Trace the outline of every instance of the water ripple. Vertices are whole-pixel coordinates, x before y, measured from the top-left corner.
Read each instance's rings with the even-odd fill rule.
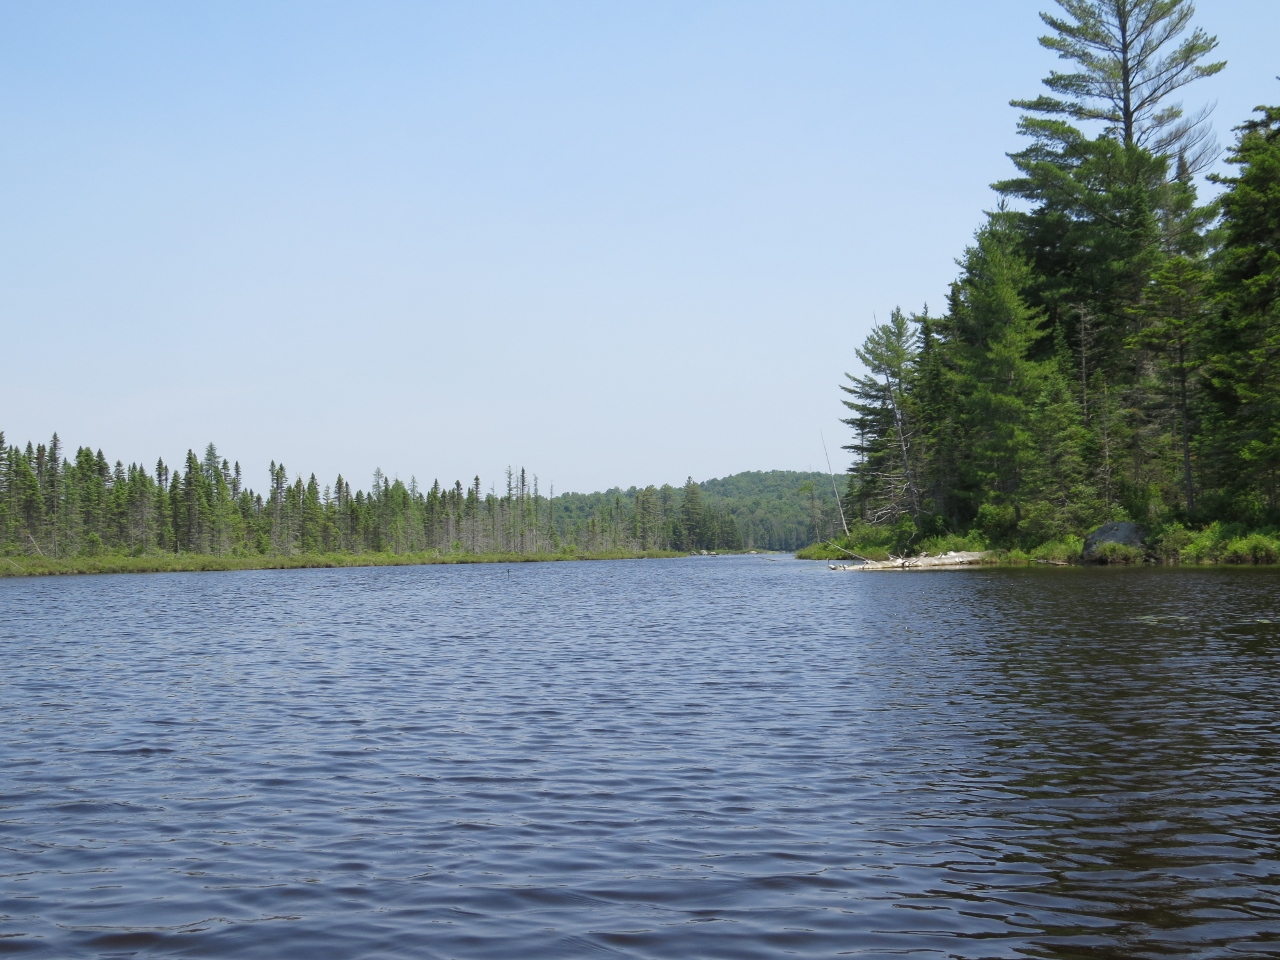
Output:
[[[1269,570],[981,570],[873,576],[830,574],[821,565],[747,557],[633,562],[252,572],[0,581],[0,953],[45,957],[900,957],[972,958],[1249,957],[1280,954],[1279,575]]]

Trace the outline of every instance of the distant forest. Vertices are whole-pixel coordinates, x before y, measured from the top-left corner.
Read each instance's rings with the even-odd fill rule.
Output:
[[[395,553],[538,554],[568,551],[591,553],[693,550],[793,549],[835,532],[836,499],[830,476],[821,473],[751,472],[704,482],[546,496],[526,471],[508,471],[501,490],[485,490],[478,476],[468,485],[423,487],[375,472],[369,490],[357,490],[341,476],[323,487],[314,476],[290,475],[283,464],[270,463],[266,491],[250,488],[238,463],[231,464],[209,443],[202,457],[189,450],[179,469],[158,461],[153,469],[109,461],[102,452],[82,446],[67,458],[56,435],[46,444],[8,445],[0,432],[0,552],[8,556],[37,555],[53,559],[104,555],[201,554],[239,556],[288,556],[335,553]]]
[[[963,254],[943,313],[894,314],[874,328],[857,355],[865,370],[845,383],[854,458],[846,496],[857,525],[850,544],[892,529],[897,550],[965,535],[975,545],[1021,549],[1071,539],[1106,521],[1136,520],[1176,545],[1210,524],[1262,530],[1280,525],[1280,107],[1262,107],[1236,130],[1226,156],[1232,173],[1208,176],[1221,192],[1207,204],[1198,197],[1196,179],[1220,155],[1202,111],[1183,111],[1178,91],[1226,66],[1211,57],[1218,41],[1191,24],[1194,7],[1183,0],[1062,0],[1060,15],[1041,15],[1050,31],[1039,41],[1064,61],[1039,97],[1016,102],[1027,147],[1011,155],[1015,175],[994,185],[1000,200]]]

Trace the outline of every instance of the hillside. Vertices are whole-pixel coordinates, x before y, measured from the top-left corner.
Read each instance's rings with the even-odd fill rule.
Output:
[[[700,539],[708,546],[722,548],[792,550],[834,534],[840,526],[831,477],[822,472],[774,471],[750,471],[694,483],[700,494],[702,511],[712,532]],[[574,540],[574,533],[596,518],[644,523],[647,516],[668,529],[661,539],[676,543],[688,540],[676,528],[684,519],[687,484],[680,488],[665,484],[660,487],[616,487],[602,492],[558,494],[553,501],[554,524],[561,538]]]

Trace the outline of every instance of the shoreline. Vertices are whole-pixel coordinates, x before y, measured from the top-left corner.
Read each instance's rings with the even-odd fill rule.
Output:
[[[21,558],[0,557],[0,578],[140,573],[223,572],[245,570],[273,570],[395,566],[447,565],[485,563],[509,563],[642,559],[671,559],[688,556],[684,551],[610,551],[587,553],[577,551],[569,553],[510,554],[396,554],[384,553],[295,555],[291,556],[225,556],[193,554],[83,557],[59,559],[25,556]]]
[[[1010,556],[1008,552],[992,551],[995,555],[966,563],[936,565],[878,566],[885,561],[875,560],[867,571],[904,572],[947,570],[963,570],[1045,568],[1091,570],[1111,568],[1146,569],[1160,568],[1167,569],[1187,568],[1202,569],[1273,569],[1280,566],[1276,561],[1241,561],[1218,559],[1165,561],[1149,559],[1129,562],[1087,563],[1078,560],[1064,561],[1040,559],[1019,555]],[[796,555],[796,559],[812,562],[848,564],[849,568],[855,570],[862,566],[846,557],[837,556],[833,558],[804,556]]]
[[[1274,566],[1280,563],[1280,529],[1269,527],[1250,529],[1241,524],[1212,523],[1204,528],[1189,530],[1178,524],[1155,530],[1141,546],[1103,542],[1096,559],[1086,563],[1081,560],[1086,538],[1074,535],[1025,547],[991,547],[977,534],[938,536],[914,545],[892,543],[877,531],[863,531],[861,536],[817,542],[796,552],[796,559],[841,562],[855,560],[885,561],[896,557],[927,554],[933,556],[952,551],[976,551],[986,554],[974,566],[1092,565],[1137,566]]]

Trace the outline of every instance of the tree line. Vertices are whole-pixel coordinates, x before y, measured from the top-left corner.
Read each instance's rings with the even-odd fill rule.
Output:
[[[1024,111],[1018,127],[1029,143],[1011,156],[1016,175],[993,185],[1000,198],[963,254],[943,314],[895,312],[875,327],[856,354],[865,370],[843,384],[854,438],[845,507],[858,523],[896,530],[899,547],[947,534],[973,535],[993,546],[1028,547],[1080,534],[1106,521],[1126,519],[1163,529],[1228,522],[1257,529],[1280,524],[1280,107],[1261,107],[1236,132],[1226,158],[1234,172],[1207,178],[1221,188],[1216,200],[1201,202],[1196,178],[1219,156],[1203,111],[1186,112],[1176,98],[1178,91],[1226,66],[1210,59],[1218,41],[1192,25],[1194,6],[1184,0],[1061,0],[1062,15],[1041,14],[1051,31],[1039,41],[1069,65],[1046,78],[1047,94],[1012,104]]]
[[[698,531],[696,547],[706,549],[745,549],[792,550],[840,531],[836,489],[829,474],[811,472],[776,470],[772,471],[750,471],[695,483],[690,480],[682,487],[614,488],[597,494],[569,493],[556,498],[557,518],[567,526],[585,522],[589,517],[611,511],[628,517],[637,515],[652,517],[647,529],[659,529],[664,521],[670,526],[664,542],[681,545],[680,531]]]
[[[288,473],[284,464],[270,463],[266,491],[258,492],[247,485],[239,463],[230,463],[209,443],[202,458],[190,450],[179,468],[158,460],[152,470],[137,464],[110,463],[101,451],[82,446],[68,458],[56,433],[48,444],[9,445],[0,432],[0,554],[60,558],[114,554],[144,556],[157,553],[286,556],[332,553],[392,553],[543,554],[564,551],[589,553],[792,548],[831,531],[830,506],[814,499],[812,477],[790,473],[791,483],[775,481],[776,495],[757,498],[708,493],[690,478],[680,489],[667,484],[592,494],[543,495],[536,477],[508,469],[503,490],[484,490],[478,476],[468,485],[422,487],[376,471],[368,491],[354,489],[340,474],[332,485]]]

